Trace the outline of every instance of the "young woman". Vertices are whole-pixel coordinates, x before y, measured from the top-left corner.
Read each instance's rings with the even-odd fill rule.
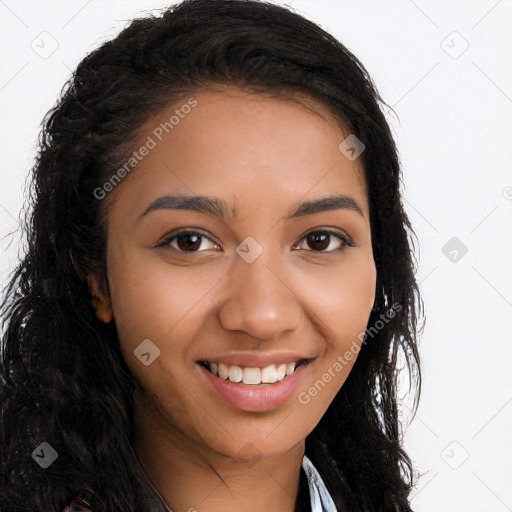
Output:
[[[33,205],[27,225],[28,250],[7,288],[3,309],[5,324],[1,365],[1,511],[247,511],[408,511],[414,470],[401,445],[397,398],[398,360],[404,354],[417,395],[420,385],[416,327],[422,305],[414,275],[410,225],[400,198],[400,168],[395,145],[381,108],[383,102],[362,64],[340,43],[316,25],[285,8],[257,1],[187,0],[158,16],[134,20],[118,37],[104,44],[81,61],[57,106],[46,117],[33,178]]]

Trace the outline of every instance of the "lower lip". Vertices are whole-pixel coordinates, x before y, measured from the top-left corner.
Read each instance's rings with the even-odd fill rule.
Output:
[[[246,385],[242,383],[235,383],[221,378],[214,375],[201,365],[198,365],[203,375],[215,390],[232,404],[241,410],[253,412],[262,412],[274,409],[282,405],[289,400],[296,390],[303,375],[310,365],[310,362],[300,365],[293,374],[286,377],[281,381],[273,384],[259,385]]]

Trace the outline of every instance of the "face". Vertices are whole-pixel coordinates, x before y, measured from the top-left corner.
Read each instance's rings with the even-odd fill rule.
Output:
[[[115,320],[123,355],[142,390],[136,400],[136,415],[142,425],[147,417],[173,439],[202,452],[233,457],[276,457],[301,443],[319,421],[352,369],[374,301],[376,273],[372,252],[367,194],[361,159],[349,160],[337,147],[349,135],[323,106],[230,89],[202,91],[157,114],[141,127],[139,140],[137,164],[108,197],[107,270],[110,298],[101,293],[99,285],[92,285],[99,299],[98,316]]]

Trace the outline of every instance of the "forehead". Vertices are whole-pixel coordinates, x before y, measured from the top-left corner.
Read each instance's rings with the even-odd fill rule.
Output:
[[[356,197],[363,210],[368,208],[364,172],[360,158],[350,162],[337,147],[350,134],[328,108],[308,97],[276,95],[246,92],[232,87],[203,90],[177,101],[146,121],[139,129],[136,148],[151,147],[117,188],[120,196],[129,196],[132,207],[140,210],[159,195],[174,192],[236,199],[236,211],[254,207],[275,209],[278,205],[329,193],[346,193]]]

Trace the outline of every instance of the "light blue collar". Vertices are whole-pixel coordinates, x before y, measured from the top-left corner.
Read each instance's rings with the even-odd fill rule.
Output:
[[[311,501],[311,512],[338,512],[332,498],[325,485],[320,475],[308,457],[304,455],[302,464],[302,468],[304,469],[308,482],[309,490]]]

